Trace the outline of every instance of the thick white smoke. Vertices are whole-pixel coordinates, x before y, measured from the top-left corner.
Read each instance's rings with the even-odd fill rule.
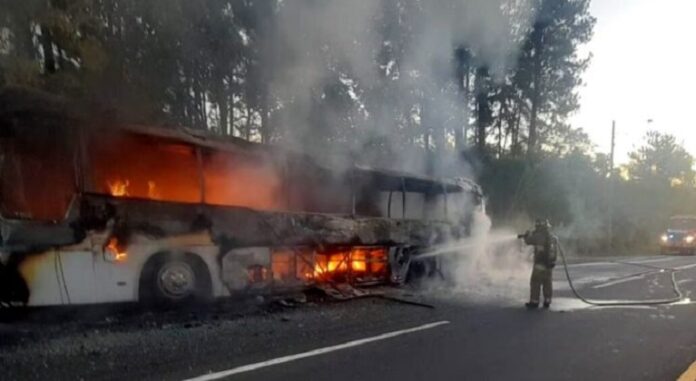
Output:
[[[323,145],[311,144],[322,131],[308,131],[312,119],[317,117],[315,108],[317,100],[330,95],[322,94],[327,82],[340,73],[340,86],[345,86],[358,106],[346,121],[346,110],[337,110],[335,116],[322,121],[322,128],[345,132],[348,151],[357,152],[376,141],[397,141],[404,138],[396,127],[394,110],[408,109],[416,97],[427,97],[429,120],[438,125],[458,123],[460,127],[469,116],[462,116],[464,102],[454,80],[453,58],[456,47],[466,47],[476,59],[471,65],[488,67],[493,77],[497,77],[514,64],[523,34],[533,21],[532,0],[361,0],[355,1],[326,0],[281,2],[275,33],[270,33],[268,45],[273,46],[274,69],[269,81],[270,91],[282,100],[278,107],[289,112],[280,112],[273,124],[279,128],[284,141],[305,152],[326,149]],[[397,149],[398,160],[392,161],[399,169],[421,172],[424,168],[424,154],[418,151],[402,152]],[[412,110],[411,120],[398,123],[422,124],[423,110]],[[383,94],[373,86],[386,78],[392,88]],[[390,52],[388,61],[382,56],[386,50]],[[413,89],[421,89],[415,95]]]
[[[337,110],[336,115],[322,121],[322,128],[350,133],[340,145],[355,153],[375,141],[398,141],[402,139],[393,110],[402,110],[416,104],[428,109],[411,110],[411,120],[397,122],[422,125],[427,110],[430,123],[460,128],[469,120],[462,94],[455,80],[453,60],[456,48],[464,47],[475,57],[471,67],[487,67],[493,79],[499,79],[505,71],[513,66],[523,39],[535,16],[532,0],[324,0],[287,2],[281,5],[276,30],[270,36],[278,65],[270,80],[270,91],[283,100],[280,108],[291,112],[278,112],[282,119],[272,123],[287,130],[283,140],[301,151],[320,154],[325,144],[313,144],[312,139],[323,132],[308,130],[316,116],[315,103],[328,95],[323,93],[326,83],[340,73],[340,86],[346,87],[358,109],[345,121],[345,110]],[[504,295],[519,299],[528,289],[530,261],[512,232],[490,231],[491,223],[486,214],[478,214],[473,221],[472,238],[454,244],[441,258],[447,262],[445,277],[453,281],[455,289],[473,297],[489,298],[494,295]],[[395,169],[424,173],[426,168],[424,150],[396,150]],[[456,158],[441,162],[444,167],[455,169],[446,173],[474,177],[467,164]],[[332,156],[334,167],[347,168],[353,164],[347,156]],[[384,83],[386,78],[389,89],[375,89],[375,83]],[[384,18],[392,19],[390,28],[385,29]],[[387,58],[381,56],[386,50]]]
[[[435,282],[427,289],[438,296],[469,301],[484,302],[489,301],[517,303],[527,297],[529,290],[529,279],[531,272],[531,251],[517,239],[517,233],[506,229],[491,230],[491,222],[488,216],[483,213],[476,213],[472,225],[471,237],[450,243],[445,247],[440,247],[425,256],[438,256],[441,261],[445,282]]]

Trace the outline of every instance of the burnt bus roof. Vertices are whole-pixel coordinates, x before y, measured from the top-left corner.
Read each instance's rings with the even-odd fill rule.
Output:
[[[78,101],[32,89],[20,87],[5,87],[0,90],[0,125],[18,118],[49,118],[75,122],[76,125],[90,125],[90,128],[99,128],[126,131],[139,134],[163,138],[215,149],[233,151],[260,152],[305,162],[320,170],[336,171],[336,169],[318,165],[316,160],[308,155],[272,145],[251,142],[237,137],[216,135],[200,130],[175,126],[156,126],[127,122],[117,111],[104,108],[89,102]],[[467,179],[456,180],[440,178],[435,178],[398,171],[374,168],[360,165],[355,165],[350,168],[354,176],[369,181],[381,190],[398,192],[404,190],[408,192],[427,193],[450,193],[469,192],[481,195],[481,188],[472,181]]]

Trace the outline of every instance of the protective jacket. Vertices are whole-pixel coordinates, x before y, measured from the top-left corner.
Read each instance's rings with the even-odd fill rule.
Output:
[[[552,234],[548,230],[536,229],[533,231],[528,233],[524,236],[524,240],[527,245],[532,245],[534,248],[534,265],[542,265],[549,269],[553,269],[555,266],[557,258],[558,244],[558,238]]]

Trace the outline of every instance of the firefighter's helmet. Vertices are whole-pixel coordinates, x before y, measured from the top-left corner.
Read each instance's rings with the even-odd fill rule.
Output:
[[[551,226],[550,222],[546,219],[537,219],[535,223],[535,227],[538,229],[545,229],[547,230],[551,228]]]

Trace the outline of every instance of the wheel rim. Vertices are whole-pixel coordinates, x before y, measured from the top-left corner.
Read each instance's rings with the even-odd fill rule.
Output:
[[[180,299],[191,295],[195,287],[195,274],[192,268],[188,263],[176,261],[174,262],[169,262],[163,265],[158,274],[157,280],[158,286],[161,292],[168,297],[174,299]]]

